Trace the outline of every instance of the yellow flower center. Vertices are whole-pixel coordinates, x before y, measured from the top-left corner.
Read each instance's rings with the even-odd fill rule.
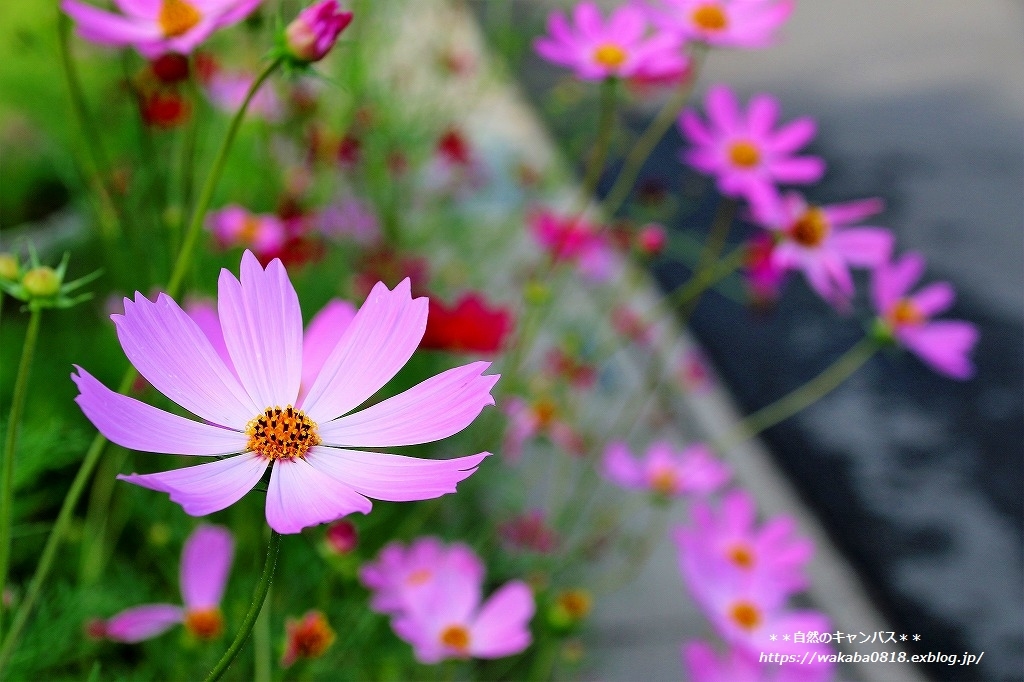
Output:
[[[743,544],[737,544],[730,548],[726,554],[729,560],[738,567],[748,570],[752,568],[755,562],[755,556],[752,550],[747,546]]]
[[[820,245],[827,235],[830,229],[828,219],[822,210],[817,208],[809,208],[791,226],[789,232],[793,240],[806,247],[814,247]]]
[[[195,6],[185,0],[163,0],[157,19],[160,27],[164,34],[168,38],[180,36],[189,31],[202,20],[202,16]]]
[[[707,31],[719,31],[725,29],[728,23],[727,17],[725,13],[718,4],[705,4],[697,7],[693,12],[691,16],[694,23],[700,28]]]
[[[760,161],[761,154],[757,146],[748,141],[738,141],[731,144],[729,151],[729,158],[734,165],[744,168],[750,168],[756,166]]]
[[[675,494],[678,486],[678,477],[675,471],[668,468],[657,470],[650,478],[650,484],[652,489],[656,492],[666,496],[670,496]]]
[[[317,425],[302,412],[289,405],[283,409],[279,407],[267,408],[264,413],[253,419],[246,425],[246,432],[249,436],[247,448],[270,460],[302,458],[310,448],[322,442],[317,432]]]
[[[553,422],[557,414],[558,410],[555,404],[550,399],[539,399],[533,407],[534,413],[537,420],[537,424],[538,428],[545,428]]]
[[[914,302],[908,299],[901,299],[892,307],[887,316],[892,326],[911,325],[918,324],[925,320],[925,316]]]
[[[223,618],[219,609],[215,607],[214,608],[191,610],[186,613],[184,624],[187,630],[200,639],[209,640],[216,638],[223,632]]]
[[[594,60],[602,66],[612,69],[618,68],[625,62],[627,55],[625,51],[620,46],[613,44],[607,43],[599,46],[594,53]]]
[[[259,219],[255,216],[250,215],[243,218],[242,226],[239,232],[240,241],[241,240],[247,243],[252,243],[256,238],[259,231],[260,223]]]
[[[470,633],[463,625],[450,625],[441,632],[440,639],[442,644],[463,653],[468,651],[470,640]]]
[[[761,622],[762,618],[761,613],[757,606],[747,601],[739,601],[732,606],[729,614],[733,621],[742,628],[749,631],[755,629]]]
[[[406,583],[411,586],[418,586],[423,584],[430,580],[432,574],[430,570],[425,568],[421,568],[410,573],[406,579]]]
[[[583,590],[576,589],[563,592],[557,599],[557,605],[569,616],[576,621],[585,618],[589,613],[591,609],[591,599],[588,593]]]

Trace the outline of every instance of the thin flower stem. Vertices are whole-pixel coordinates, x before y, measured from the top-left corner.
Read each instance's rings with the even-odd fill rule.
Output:
[[[826,395],[838,386],[864,364],[879,348],[877,340],[868,334],[817,376],[783,397],[753,413],[742,420],[725,436],[716,442],[716,450],[724,452],[799,412]]]
[[[584,181],[580,188],[576,209],[572,214],[577,215],[581,214],[592,199],[608,157],[614,132],[615,112],[618,88],[618,78],[607,78],[601,83],[598,128],[593,152],[588,160]]]
[[[214,682],[221,677],[236,657],[250,635],[270,588],[276,565],[282,535],[272,530],[264,567],[262,574],[254,592],[252,603],[233,642],[218,663],[206,678],[206,682]]]
[[[58,549],[65,535],[74,510],[108,442],[102,434],[97,433],[85,455],[62,505],[22,602],[15,613],[11,628],[0,646],[0,674],[11,657],[51,568]],[[172,277],[165,290],[168,295],[173,297],[178,293],[191,260],[191,252],[196,244],[203,216],[211,200],[232,143],[251,100],[261,85],[281,63],[280,58],[270,64],[254,82],[230,125],[195,208],[194,214],[177,260]],[[123,393],[128,391],[137,376],[137,370],[129,366],[116,392]]]
[[[738,205],[735,200],[723,197],[720,201],[713,223],[694,272],[689,281],[683,285],[685,291],[678,296],[684,299],[679,312],[679,325],[684,328],[696,307],[701,295],[712,284],[713,274],[732,224]]]
[[[668,307],[672,308],[679,307],[684,309],[688,306],[705,291],[733,273],[742,265],[747,255],[747,246],[741,245],[723,257],[708,269],[703,280],[690,279],[665,296],[665,301]]]
[[[14,457],[22,415],[27,397],[30,373],[39,332],[42,314],[42,309],[34,308],[31,313],[23,344],[23,349],[16,378],[9,417],[7,422],[2,464],[3,480],[0,490],[0,596],[4,591],[10,561],[11,539],[11,530],[13,514],[14,488],[13,480],[14,470]]]
[[[70,19],[58,8],[57,25],[60,56],[72,109],[80,127],[91,162],[91,168],[85,171],[99,201],[97,210],[101,231],[105,240],[111,240],[121,233],[121,217],[113,200],[113,188],[107,175],[109,163],[92,118],[89,114],[78,73],[70,53]]]
[[[644,164],[657,144],[668,130],[689,98],[696,83],[705,57],[708,51],[705,45],[697,44],[691,56],[692,64],[690,75],[669,100],[661,108],[655,118],[644,131],[629,153],[612,187],[601,205],[602,213],[609,218],[617,212],[628,196]]]
[[[229,152],[251,101],[265,81],[283,63],[283,58],[277,58],[269,64],[251,85],[242,104],[231,121],[227,132],[200,193],[193,211],[191,220],[185,234],[180,252],[166,289],[167,295],[173,297],[178,294],[190,265],[193,251],[199,237],[204,218],[222,174]]]

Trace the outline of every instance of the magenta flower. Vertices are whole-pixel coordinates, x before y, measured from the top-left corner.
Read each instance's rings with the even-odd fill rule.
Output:
[[[241,71],[229,71],[217,68],[204,82],[206,95],[216,109],[232,115],[240,109],[255,78],[252,74]],[[282,119],[284,111],[283,104],[273,89],[269,87],[263,87],[252,97],[246,112],[246,116],[255,116],[270,122],[276,122]]]
[[[627,78],[640,75],[645,78],[675,77],[686,70],[687,61],[683,54],[681,40],[672,33],[660,32],[648,37],[648,23],[643,10],[626,4],[614,9],[607,22],[603,21],[598,6],[592,2],[580,2],[573,10],[573,27],[560,12],[553,12],[548,18],[548,35],[537,38],[534,43],[535,52],[550,62],[573,69],[577,77],[584,80],[599,80],[616,77]]]
[[[605,451],[602,466],[602,475],[611,482],[626,489],[646,490],[668,498],[681,496],[689,493],[704,494],[710,493],[728,481],[731,475],[730,468],[715,458],[708,447],[702,444],[695,444],[678,451],[668,442],[660,441],[651,445],[645,454],[639,461],[633,457],[627,445],[621,442],[611,443]]]
[[[674,538],[679,548],[680,562],[690,582],[697,585],[719,581],[727,574],[736,574],[738,581],[755,581],[776,589],[782,596],[804,589],[808,583],[805,567],[813,555],[813,543],[795,535],[796,523],[791,517],[777,516],[757,527],[754,499],[743,490],[733,490],[723,498],[720,511],[716,514],[707,503],[696,503],[692,509],[693,523],[688,527],[676,529]]]
[[[949,377],[962,380],[971,378],[976,370],[969,356],[979,337],[978,327],[965,321],[953,320],[931,321],[932,317],[950,308],[955,300],[955,292],[948,282],[939,282],[928,285],[912,296],[908,291],[920,278],[925,268],[925,259],[919,253],[907,253],[903,258],[875,269],[871,292],[875,308],[879,315],[878,326],[886,337],[909,349],[934,370]]]
[[[304,9],[285,29],[285,45],[289,54],[298,61],[306,63],[319,61],[332,49],[339,35],[353,20],[353,12],[341,11],[338,0],[322,0],[317,3]]]
[[[582,276],[591,283],[601,283],[610,279],[616,274],[617,264],[614,251],[609,242],[601,233],[599,226],[582,219],[564,218],[547,209],[541,209],[530,214],[528,218],[530,229],[535,239],[548,253],[551,259],[558,262],[565,261],[574,263]]]
[[[391,291],[379,282],[325,358],[302,395],[305,355],[299,301],[282,264],[276,259],[264,270],[251,252],[242,256],[240,280],[222,269],[219,284],[218,317],[230,364],[225,362],[197,324],[168,296],[161,294],[154,303],[137,293],[134,302],[125,298],[125,315],[113,317],[123,350],[137,369],[155,388],[206,423],[186,419],[112,392],[79,366],[72,377],[81,392],[75,402],[108,440],[130,449],[179,455],[230,456],[208,463],[161,473],[119,476],[121,480],[166,493],[188,513],[199,517],[226,508],[250,491],[271,470],[266,499],[268,525],[280,533],[297,533],[304,527],[332,521],[353,512],[370,512],[370,498],[393,501],[427,500],[454,491],[457,483],[472,474],[488,452],[441,462],[351,449],[355,447],[387,448],[429,442],[448,437],[469,425],[485,405],[494,404],[490,391],[499,376],[481,374],[490,363],[478,362],[449,370],[362,411],[351,412],[381,389],[412,356],[426,327],[427,299],[412,299],[408,279]]]
[[[765,232],[758,232],[747,241],[743,274],[755,306],[769,305],[775,302],[778,298],[787,274],[786,270],[779,266],[774,257],[776,242],[772,236]]]
[[[840,309],[846,309],[855,292],[849,267],[874,268],[889,261],[895,240],[890,230],[880,227],[852,226],[884,209],[883,201],[875,198],[823,206],[810,205],[798,192],[791,192],[758,211],[758,222],[773,232],[778,241],[771,253],[772,264],[782,270],[802,270],[812,288],[824,299]]]
[[[532,640],[528,625],[535,612],[535,603],[532,590],[522,581],[509,581],[482,604],[482,577],[475,572],[477,566],[465,562],[459,563],[448,561],[436,565],[436,576],[410,599],[405,610],[393,617],[392,626],[396,634],[413,646],[416,659],[422,663],[431,664],[450,658],[499,658],[519,653],[527,648]]]
[[[828,661],[809,660],[804,664],[802,655],[797,663],[781,664],[776,660],[760,663],[760,655],[776,653],[772,642],[767,643],[761,651],[753,652],[738,648],[728,649],[722,657],[718,656],[714,648],[706,642],[697,640],[687,643],[682,650],[683,664],[690,682],[826,682],[832,678],[834,664]],[[811,649],[822,649],[812,645]]]
[[[716,177],[719,192],[727,197],[747,199],[755,208],[766,206],[777,193],[776,183],[805,184],[816,182],[824,175],[825,165],[820,157],[794,155],[797,151],[808,143],[816,134],[816,123],[809,117],[799,118],[774,131],[779,111],[779,100],[767,94],[754,95],[745,114],[741,112],[736,96],[727,86],[719,84],[711,87],[705,99],[709,120],[706,124],[692,108],[684,110],[679,119],[680,128],[693,146],[683,154],[684,161],[700,172]]]
[[[223,619],[220,606],[232,561],[234,544],[231,532],[220,526],[201,524],[190,535],[183,548],[180,572],[180,581],[184,607],[168,604],[149,604],[128,609],[119,613],[102,623],[100,630],[104,636],[115,641],[134,643],[160,635],[175,624],[183,623],[190,632],[201,639],[211,639],[219,636],[223,629]]]
[[[650,13],[652,20],[666,30],[676,32],[687,41],[699,41],[715,47],[753,49],[766,47],[772,44],[779,28],[789,17],[794,7],[794,0],[654,0]]]
[[[151,59],[167,53],[189,54],[215,31],[241,21],[254,11],[262,0],[116,0],[116,4],[123,14],[115,14],[76,0],[62,0],[61,9],[75,21],[78,35],[94,43],[118,47],[133,46],[144,56]]]
[[[389,543],[381,551],[376,561],[366,563],[361,568],[359,574],[361,582],[373,592],[369,608],[377,612],[395,615],[405,613],[413,601],[436,580],[447,573],[454,572],[470,585],[480,589],[484,579],[484,566],[475,553],[467,546],[461,543],[455,543],[446,546],[436,537],[421,537],[412,542],[408,548],[398,542]]]
[[[205,225],[211,232],[221,248],[241,246],[252,249],[256,254],[261,256],[278,252],[284,245],[287,235],[284,221],[272,214],[255,214],[238,205],[230,205],[218,211],[213,211],[208,214]]]

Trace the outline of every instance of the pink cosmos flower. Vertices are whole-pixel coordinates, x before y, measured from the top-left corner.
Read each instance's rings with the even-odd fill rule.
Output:
[[[795,535],[796,525],[792,518],[784,516],[774,517],[758,527],[756,523],[756,508],[753,498],[743,490],[732,490],[723,500],[718,514],[707,503],[696,503],[692,509],[692,525],[676,530],[674,537],[680,551],[680,562],[690,581],[696,584],[715,582],[728,573],[735,573],[739,581],[757,581],[785,595],[801,590],[809,583],[804,569],[813,555],[813,543]]]
[[[395,633],[413,646],[416,659],[422,663],[433,664],[449,658],[499,658],[519,653],[527,648],[532,640],[528,625],[535,612],[535,603],[532,590],[522,581],[508,582],[482,603],[482,585],[471,567],[449,563],[439,565],[436,577],[410,600],[405,611],[395,616],[391,624]]]
[[[778,29],[789,17],[794,7],[794,0],[654,0],[650,13],[652,20],[667,31],[676,32],[687,41],[699,41],[715,47],[753,49],[767,47],[773,43]]]
[[[775,239],[769,234],[765,232],[758,232],[749,239],[746,246],[745,262],[743,272],[749,292],[755,306],[764,306],[774,303],[778,298],[786,277],[787,271],[778,265],[774,257],[774,252],[776,245]]]
[[[550,399],[542,398],[531,404],[520,398],[514,396],[505,400],[502,409],[509,419],[503,444],[502,455],[512,464],[521,458],[526,442],[539,435],[547,435],[556,446],[572,454],[581,455],[585,446],[581,437],[569,424],[558,418],[558,408]]]
[[[604,282],[612,278],[616,270],[616,261],[614,251],[609,242],[601,233],[597,226],[582,219],[563,218],[548,210],[542,209],[531,213],[528,220],[532,234],[539,244],[546,249],[553,261],[567,261],[575,263],[581,275],[588,280],[595,283]]]
[[[287,51],[292,57],[301,62],[315,62],[321,60],[334,46],[340,33],[350,24],[353,18],[353,12],[342,11],[337,0],[322,0],[317,3],[304,9],[285,29],[285,43]]]
[[[321,210],[314,220],[320,232],[331,239],[350,239],[359,245],[370,245],[380,240],[381,232],[378,218],[371,205],[353,194],[344,193],[336,200]]]
[[[133,46],[144,56],[151,59],[168,52],[189,54],[215,31],[241,21],[254,11],[262,0],[116,0],[115,4],[123,14],[115,14],[77,0],[62,0],[61,9],[75,21],[78,35],[94,43],[118,47]]]
[[[127,609],[103,622],[99,630],[106,637],[119,642],[134,643],[160,635],[175,624],[182,623],[194,635],[203,639],[213,639],[223,631],[223,618],[219,606],[224,592],[233,557],[234,542],[231,533],[224,527],[201,524],[190,535],[183,548],[180,572],[180,581],[184,607],[167,604],[150,604]]]
[[[288,668],[301,658],[306,659],[318,658],[324,655],[327,648],[334,642],[336,634],[329,624],[324,614],[317,610],[311,610],[304,615],[302,619],[287,618],[286,623],[286,648],[281,660],[282,667]]]
[[[711,87],[705,99],[709,119],[706,124],[692,108],[684,110],[679,119],[680,128],[693,147],[683,154],[683,160],[698,171],[716,177],[718,189],[724,196],[747,199],[755,208],[767,205],[777,193],[776,183],[805,184],[816,182],[824,175],[825,165],[821,158],[812,156],[795,156],[796,152],[810,141],[816,133],[816,123],[809,117],[799,118],[774,131],[779,111],[779,100],[767,94],[754,95],[745,113],[740,111],[736,96],[727,86],[719,84]]]
[[[489,392],[499,376],[481,374],[490,363],[478,362],[449,370],[362,411],[352,412],[382,388],[412,356],[426,327],[427,299],[412,299],[407,279],[391,291],[379,283],[315,371],[307,363],[298,298],[281,263],[275,259],[265,270],[248,250],[242,257],[240,279],[223,269],[219,281],[218,319],[230,363],[225,362],[202,330],[170,297],[161,294],[154,303],[137,293],[134,301],[125,300],[125,314],[112,316],[124,351],[132,363],[155,388],[205,422],[180,417],[112,392],[79,366],[72,377],[81,392],[75,402],[108,440],[130,449],[169,454],[228,457],[204,464],[155,474],[119,476],[121,480],[166,493],[188,513],[199,517],[223,509],[239,500],[270,472],[265,511],[269,526],[281,533],[297,533],[304,527],[332,521],[353,512],[370,512],[370,498],[393,501],[429,499],[454,491],[457,483],[472,474],[489,452],[440,462],[348,448],[387,448],[441,440],[463,429],[493,400]],[[303,389],[303,377],[313,377]]]
[[[263,256],[279,251],[283,247],[287,237],[285,222],[273,214],[255,214],[238,205],[230,205],[218,211],[213,211],[208,214],[205,225],[212,233],[221,249],[239,246],[250,248],[258,255]]]
[[[207,96],[214,107],[225,113],[233,114],[240,109],[255,78],[252,74],[241,71],[230,71],[216,68],[204,82]],[[270,122],[280,121],[283,116],[283,106],[280,99],[271,87],[263,87],[252,98],[246,112],[246,116],[255,116]]]
[[[949,377],[962,380],[971,378],[976,370],[969,356],[979,337],[978,327],[970,323],[957,320],[932,321],[932,317],[952,307],[956,294],[948,282],[931,283],[913,295],[909,295],[910,288],[919,280],[925,269],[925,260],[920,253],[908,253],[898,260],[875,268],[871,291],[874,306],[879,315],[878,324],[884,334],[910,350],[934,370]]]
[[[663,76],[677,77],[686,70],[687,63],[679,37],[669,32],[660,32],[648,37],[648,22],[642,9],[628,5],[621,6],[613,10],[607,21],[603,21],[598,6],[592,2],[580,2],[573,10],[573,27],[560,12],[553,12],[548,18],[548,35],[535,39],[534,46],[536,52],[550,62],[573,69],[577,77],[584,80],[601,80],[614,77],[629,78],[635,76],[653,79]]]
[[[832,678],[834,664],[826,661],[815,661],[804,664],[801,657],[796,664],[780,664],[776,661],[760,663],[761,654],[776,653],[770,641],[760,652],[752,652],[739,648],[731,648],[720,658],[712,646],[702,641],[692,641],[683,646],[682,654],[684,667],[688,673],[687,678],[693,682],[826,682]]]
[[[383,548],[375,561],[364,564],[359,573],[361,582],[373,592],[369,608],[377,612],[395,615],[405,613],[415,599],[437,579],[450,571],[457,574],[465,581],[479,591],[484,581],[484,565],[473,551],[464,543],[453,543],[446,546],[436,537],[422,537],[415,540],[407,547],[398,542],[391,542]]]
[[[798,192],[791,192],[762,207],[756,215],[758,222],[773,232],[778,241],[771,253],[772,265],[782,270],[802,270],[812,288],[824,299],[839,309],[846,309],[855,292],[849,267],[874,268],[889,261],[895,240],[890,230],[879,227],[852,226],[884,209],[883,201],[875,198],[822,206],[810,205]]]
[[[724,484],[731,476],[730,468],[715,458],[708,447],[702,444],[696,444],[678,451],[668,442],[660,441],[651,445],[640,461],[636,460],[625,443],[615,442],[609,445],[604,454],[602,465],[602,475],[613,483],[627,489],[646,490],[665,497],[678,497],[688,493],[707,494]]]

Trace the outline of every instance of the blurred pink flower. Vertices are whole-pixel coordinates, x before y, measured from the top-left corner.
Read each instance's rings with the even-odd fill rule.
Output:
[[[426,324],[427,299],[412,299],[408,280],[391,291],[379,283],[326,357],[300,401],[304,350],[300,303],[281,262],[275,259],[264,271],[251,251],[242,256],[240,280],[222,269],[218,308],[222,337],[232,363],[225,363],[203,331],[170,297],[161,294],[154,303],[137,293],[134,301],[125,300],[125,315],[113,317],[125,355],[154,387],[205,422],[189,420],[112,392],[79,366],[72,376],[80,391],[76,401],[90,420],[110,441],[130,449],[169,454],[230,457],[207,463],[160,473],[117,477],[123,480],[167,494],[189,514],[199,516],[225,509],[245,495],[272,469],[266,499],[266,521],[279,533],[297,533],[304,527],[332,521],[353,512],[369,513],[372,505],[368,497],[392,501],[431,499],[454,491],[457,483],[472,474],[488,453],[441,461],[354,450],[349,447],[387,448],[436,441],[463,430],[493,399],[489,393],[499,376],[481,374],[490,363],[478,362],[449,370],[362,411],[351,412],[382,388],[407,362],[418,345]]]
[[[180,572],[180,581],[184,607],[167,604],[150,604],[127,609],[100,623],[91,624],[94,633],[115,641],[134,643],[160,635],[175,624],[182,623],[195,636],[202,639],[214,639],[223,631],[223,618],[220,607],[233,557],[234,542],[231,533],[221,526],[200,524],[187,539],[183,548]]]
[[[812,288],[824,299],[840,310],[847,309],[854,294],[854,285],[849,267],[874,268],[889,261],[895,240],[893,234],[885,228],[855,225],[862,220],[883,210],[883,202],[876,198],[822,206],[810,205],[800,193],[791,192],[761,208],[756,215],[757,221],[775,235],[777,242],[771,253],[771,265],[782,270],[802,270]]]
[[[699,41],[715,47],[752,49],[767,47],[774,42],[779,27],[787,21],[794,7],[794,0],[653,0],[650,15],[653,21],[667,31],[677,32],[685,41]]]
[[[832,679],[834,664],[815,660],[804,664],[801,656],[795,664],[781,664],[776,661],[761,663],[760,656],[765,653],[776,653],[771,642],[767,643],[761,651],[754,652],[739,648],[729,648],[720,659],[713,647],[704,641],[693,641],[684,645],[682,653],[684,667],[691,682],[826,682]]]
[[[609,481],[626,489],[645,490],[666,497],[677,497],[687,494],[707,494],[725,484],[731,476],[730,468],[715,458],[708,447],[702,444],[694,444],[679,451],[666,441],[660,441],[652,444],[639,461],[634,457],[625,443],[615,441],[606,448],[602,463],[602,474]]]
[[[749,292],[755,306],[761,306],[774,303],[778,298],[786,277],[786,270],[778,265],[773,255],[777,243],[771,234],[762,231],[755,234],[747,241],[744,268],[743,272]]]
[[[795,535],[796,525],[792,518],[784,516],[774,517],[758,527],[756,523],[756,510],[753,498],[743,490],[734,490],[725,496],[718,514],[706,503],[697,503],[691,508],[692,523],[675,531],[674,537],[679,549],[680,562],[689,581],[698,586],[724,579],[729,574],[735,574],[740,582],[757,582],[775,590],[784,596],[805,588],[808,583],[805,568],[813,554],[813,543]]]
[[[698,348],[690,348],[679,359],[676,370],[676,375],[683,387],[697,394],[702,394],[708,392],[714,384],[714,377],[708,360],[704,352]]]
[[[605,282],[615,274],[616,262],[614,251],[609,242],[601,233],[597,226],[582,219],[563,218],[546,209],[532,211],[528,218],[532,234],[541,246],[547,250],[552,260],[574,262],[582,276],[592,282]]]
[[[821,158],[813,156],[795,156],[796,152],[810,141],[816,133],[816,123],[809,117],[798,118],[775,131],[779,109],[778,100],[767,93],[753,96],[746,112],[741,112],[735,94],[725,85],[717,84],[710,88],[705,99],[708,116],[707,124],[692,108],[684,110],[679,119],[680,128],[692,146],[683,154],[683,160],[698,171],[716,177],[719,192],[727,197],[744,198],[756,209],[770,204],[777,194],[776,183],[806,184],[818,181],[824,175],[825,163]]]
[[[971,378],[976,370],[969,356],[979,337],[978,329],[973,323],[957,320],[932,321],[932,317],[952,307],[955,297],[954,288],[947,282],[932,283],[911,296],[909,289],[919,280],[925,269],[925,259],[918,253],[912,252],[893,262],[884,264],[874,270],[871,292],[874,305],[879,317],[879,325],[886,335],[911,351],[934,370],[949,377],[962,380]]]
[[[254,11],[262,0],[116,0],[115,4],[123,14],[115,14],[76,0],[62,0],[61,9],[75,21],[77,32],[82,38],[95,43],[118,47],[133,46],[145,57],[152,59],[167,53],[189,54],[215,31],[239,22]]]
[[[657,223],[649,223],[642,226],[639,231],[636,238],[636,243],[639,250],[642,254],[649,256],[655,256],[661,253],[667,244],[668,239],[665,228],[661,225]]]
[[[416,659],[421,663],[432,664],[451,658],[499,658],[523,652],[531,644],[531,634],[528,625],[535,612],[534,596],[529,587],[521,581],[510,581],[500,588],[488,599],[482,602],[482,580],[473,563],[442,561],[434,565],[435,576],[422,589],[411,595],[404,611],[393,617],[392,627],[396,634],[413,646]]]
[[[225,113],[233,114],[239,110],[255,79],[254,75],[241,71],[229,71],[217,68],[203,81],[207,96],[214,107]],[[283,104],[273,88],[264,86],[252,97],[246,112],[246,116],[255,116],[270,122],[280,121],[283,116]]]
[[[558,409],[554,402],[546,398],[542,398],[530,403],[518,397],[513,396],[506,399],[501,410],[509,417],[502,449],[502,456],[512,464],[521,458],[524,446],[528,440],[541,435],[547,435],[553,444],[571,454],[581,455],[585,446],[581,437],[569,424],[558,418]]]
[[[353,13],[349,11],[342,11],[337,0],[323,0],[304,9],[298,15],[285,29],[285,46],[289,55],[297,61],[306,63],[319,61],[333,48],[340,34],[352,21]]]
[[[358,547],[358,532],[355,526],[352,522],[344,519],[333,523],[327,528],[325,535],[325,542],[328,549],[332,552],[338,555],[346,555],[352,553]]]
[[[615,77],[628,78],[635,76],[653,79],[663,75],[676,77],[685,71],[687,64],[680,37],[668,32],[660,32],[648,36],[648,24],[644,11],[636,7],[626,5],[615,7],[607,21],[603,21],[599,7],[594,2],[581,2],[572,10],[573,27],[561,12],[553,12],[548,18],[548,34],[533,41],[536,52],[550,62],[573,69],[578,78],[586,80],[598,80]]]
[[[221,248],[229,248],[239,246],[250,248],[260,257],[279,251],[286,241],[286,230],[284,222],[277,216],[270,214],[255,214],[238,205],[230,205],[218,211],[212,211],[207,215],[206,226],[211,232]]]
[[[367,202],[353,195],[345,194],[321,210],[314,220],[321,233],[327,237],[335,239],[350,239],[358,244],[369,245],[379,240],[381,235],[379,222],[376,214]]]
[[[485,569],[483,563],[467,545],[457,542],[446,546],[436,537],[422,537],[416,539],[407,547],[398,542],[391,542],[383,548],[375,561],[368,562],[361,567],[359,574],[360,580],[372,593],[370,608],[380,613],[396,615],[406,612],[412,600],[439,577],[447,572],[457,573],[465,581],[479,590],[483,583]]]
[[[525,550],[545,554],[553,552],[558,544],[557,534],[547,523],[544,511],[539,509],[532,509],[502,524],[499,530],[500,536],[507,547],[514,550]]]

